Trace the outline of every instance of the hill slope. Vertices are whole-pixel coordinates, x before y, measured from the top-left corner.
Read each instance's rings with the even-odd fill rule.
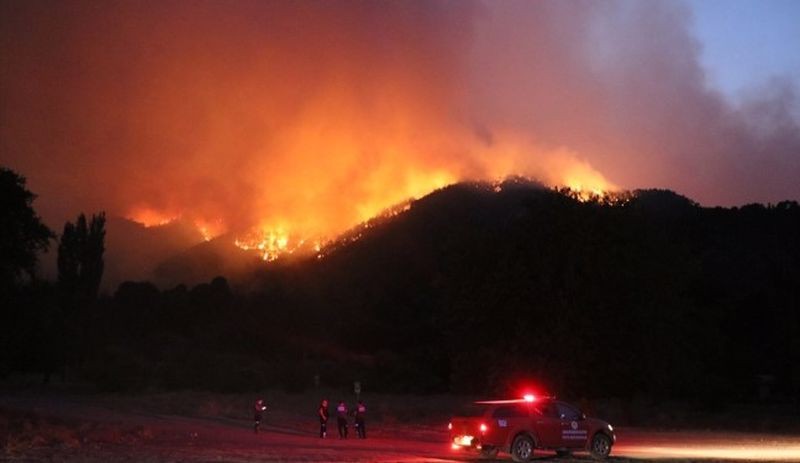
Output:
[[[249,390],[277,384],[293,390],[312,386],[315,376],[324,386],[347,387],[358,379],[371,390],[499,392],[526,381],[562,395],[704,399],[704,404],[753,396],[766,384],[778,395],[800,397],[800,206],[793,202],[728,209],[704,208],[670,191],[644,190],[606,200],[587,201],[525,181],[511,181],[498,185],[460,183],[413,202],[403,213],[389,214],[358,227],[322,251],[322,257],[277,261],[234,276],[233,292],[225,279],[163,291],[146,284],[126,284],[111,298],[100,300],[88,331],[96,338],[88,341],[107,348],[87,355],[87,377],[97,381],[113,380],[113,387],[148,386]],[[202,252],[226,252],[210,244]]]

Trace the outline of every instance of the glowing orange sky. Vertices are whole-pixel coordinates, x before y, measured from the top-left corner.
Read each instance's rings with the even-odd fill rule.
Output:
[[[627,4],[543,2],[159,2],[151,4],[3,3],[2,18],[0,162],[22,172],[40,197],[36,207],[55,224],[79,211],[105,210],[153,225],[181,216],[198,224],[210,235],[256,227],[304,237],[334,235],[409,197],[417,197],[460,179],[495,179],[520,173],[553,184],[587,189],[669,187],[708,204],[779,200],[800,197],[797,124],[783,107],[789,97],[766,93],[747,107],[732,107],[705,84],[695,44],[689,35],[685,10],[669,2],[643,7]]]

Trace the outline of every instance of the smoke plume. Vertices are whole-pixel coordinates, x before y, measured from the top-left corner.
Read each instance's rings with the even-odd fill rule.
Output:
[[[679,2],[626,2],[318,1],[28,2],[9,1],[0,9],[0,93],[0,162],[22,172],[40,197],[37,207],[54,222],[84,211],[103,210],[154,225],[180,216],[195,223],[210,235],[256,227],[304,236],[331,236],[402,200],[463,179],[491,179],[519,173],[550,183],[587,189],[668,187],[709,205],[799,198],[800,132],[794,117],[798,98],[792,82],[772,81],[745,103],[734,106],[708,84],[699,61],[700,46],[691,35],[689,10]]]

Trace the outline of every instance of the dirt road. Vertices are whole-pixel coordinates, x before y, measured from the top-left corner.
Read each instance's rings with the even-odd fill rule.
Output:
[[[0,454],[1,461],[171,462],[198,461],[250,462],[255,461],[315,462],[433,462],[476,461],[474,456],[457,453],[449,449],[445,430],[434,426],[412,426],[400,424],[374,424],[367,440],[330,438],[322,440],[317,437],[313,420],[285,413],[270,414],[259,435],[254,433],[247,420],[218,417],[191,417],[151,413],[117,407],[84,399],[56,397],[16,396],[0,398],[0,432],[4,432],[5,449]],[[635,429],[618,429],[618,442],[612,452],[612,461],[800,461],[800,436],[780,436],[764,434],[674,431],[658,432]],[[539,452],[536,461],[591,461],[588,455],[579,453],[570,459],[561,459],[548,452]],[[501,460],[511,460],[501,455]]]

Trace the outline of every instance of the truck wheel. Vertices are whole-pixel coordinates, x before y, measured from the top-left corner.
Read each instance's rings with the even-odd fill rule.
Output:
[[[499,449],[495,447],[485,447],[481,449],[480,454],[480,458],[485,459],[493,459],[497,456]]]
[[[515,438],[512,444],[511,453],[513,461],[518,462],[528,462],[533,456],[534,446],[534,442],[532,438],[526,435],[520,435]]]
[[[610,453],[612,444],[611,439],[606,435],[601,433],[597,433],[592,440],[591,448],[590,451],[592,456],[596,459],[603,459],[607,458]]]

